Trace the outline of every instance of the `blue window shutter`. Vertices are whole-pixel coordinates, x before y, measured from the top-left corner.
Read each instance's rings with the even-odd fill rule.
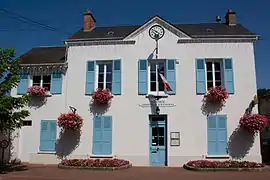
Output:
[[[88,61],[87,63],[86,74],[86,78],[85,93],[86,95],[90,95],[94,90],[95,86],[95,72],[96,62],[94,61]]]
[[[115,60],[113,60],[113,75],[112,82],[113,80],[112,85],[112,94],[117,95],[121,95],[121,60],[119,59]]]
[[[93,139],[92,154],[97,155],[102,155],[102,139],[103,135],[102,130],[102,116],[95,116],[94,118],[93,125],[94,129],[93,127]]]
[[[59,72],[53,72],[51,76],[51,88],[50,90],[51,94],[61,94],[62,92],[62,74]]]
[[[234,94],[234,77],[233,66],[232,59],[230,58],[225,58],[223,59],[224,75],[224,81],[225,87],[228,92],[228,93],[233,94]]]
[[[18,82],[17,93],[19,95],[26,94],[28,89],[29,80],[28,79],[28,74],[26,73],[21,73],[20,75],[20,79],[21,77],[19,84]]]
[[[205,94],[206,92],[206,83],[205,66],[205,60],[203,59],[196,59],[196,64],[195,62],[196,68],[196,93],[199,94]]]
[[[102,142],[103,140],[102,147],[102,151],[103,155],[108,155],[112,154],[112,116],[105,116],[101,117],[103,118],[103,124],[102,122],[103,128],[103,137]]]
[[[54,152],[56,149],[56,131],[57,127],[56,124],[56,120],[41,120],[40,135],[40,151],[45,151]]]
[[[218,140],[217,145],[218,143],[217,150],[217,154],[222,155],[226,155],[227,153],[227,116],[225,115],[217,115],[217,134]]]
[[[146,60],[139,60],[138,63],[138,94],[141,95],[146,95],[148,92],[148,61]]]
[[[217,140],[217,119],[215,115],[211,115],[213,116],[209,116],[207,122],[207,129],[208,127],[207,131],[208,145],[208,155],[216,155],[217,153],[217,145],[218,147]]]
[[[173,91],[168,91],[168,94],[176,94],[176,60],[174,59],[169,59],[167,60],[166,61],[166,78]]]

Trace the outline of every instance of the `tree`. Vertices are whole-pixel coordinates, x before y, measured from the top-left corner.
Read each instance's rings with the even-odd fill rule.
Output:
[[[8,48],[4,49],[0,48],[0,85],[0,132],[4,133],[12,131],[22,126],[23,119],[30,115],[29,111],[23,109],[28,101],[28,96],[24,95],[20,97],[13,97],[9,95],[11,89],[17,87],[20,80],[20,74],[21,70],[20,59],[14,59],[15,55],[15,50],[12,48]]]

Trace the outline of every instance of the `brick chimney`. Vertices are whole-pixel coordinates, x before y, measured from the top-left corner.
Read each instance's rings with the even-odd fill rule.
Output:
[[[91,12],[91,11],[88,10],[87,12],[83,14],[84,16],[84,31],[91,31],[95,26],[96,21],[94,17]]]
[[[230,26],[235,26],[236,24],[236,13],[232,11],[234,10],[231,9],[230,8],[226,14],[225,18],[226,20],[226,24]]]

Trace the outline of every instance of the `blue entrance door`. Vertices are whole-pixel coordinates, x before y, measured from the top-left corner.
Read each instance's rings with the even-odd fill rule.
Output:
[[[167,137],[166,134],[166,123],[164,117],[163,120],[159,117],[157,118],[152,117],[150,121],[150,161],[150,165],[155,166],[165,166],[167,161],[167,158],[166,153],[167,155],[166,142]]]

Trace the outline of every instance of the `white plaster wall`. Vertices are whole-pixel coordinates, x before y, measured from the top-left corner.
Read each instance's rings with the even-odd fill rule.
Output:
[[[143,108],[138,105],[149,102],[144,96],[139,96],[137,92],[138,86],[138,59],[146,59],[155,48],[155,42],[148,35],[148,29],[142,33],[135,37],[136,45],[106,45],[69,47],[68,52],[68,69],[64,83],[63,94],[59,97],[50,97],[46,106],[36,111],[32,110],[32,114],[28,119],[34,119],[33,132],[34,136],[30,137],[31,143],[35,143],[36,146],[33,152],[38,150],[39,138],[39,128],[41,119],[56,119],[61,112],[66,111],[68,106],[73,106],[77,108],[77,112],[85,119],[84,125],[82,129],[81,142],[77,149],[70,155],[73,157],[85,157],[91,154],[92,150],[93,118],[89,110],[89,104],[91,97],[84,95],[85,91],[86,62],[89,60],[104,60],[122,58],[122,95],[114,97],[110,109],[104,115],[112,115],[113,119],[113,155],[131,160],[134,165],[149,165],[149,121],[148,117],[151,112],[150,108]],[[219,58],[232,57],[234,69],[235,94],[228,99],[225,107],[220,114],[227,114],[228,118],[228,138],[237,127],[239,119],[243,114],[256,92],[256,82],[253,43],[215,43],[177,44],[178,37],[166,30],[164,37],[159,41],[159,58],[171,58],[176,59],[180,62],[176,66],[177,80],[176,95],[169,96],[165,101],[168,103],[174,103],[177,107],[161,107],[161,114],[168,114],[168,162],[170,166],[179,166],[189,160],[206,158],[207,152],[207,120],[201,111],[201,104],[202,96],[196,95],[195,62],[195,58],[201,57],[208,58]],[[245,159],[261,161],[259,139],[257,136],[255,141]],[[169,147],[169,133],[173,131],[177,131],[181,133],[181,142],[179,147]],[[46,156],[40,156],[38,161],[43,162],[46,158]]]

